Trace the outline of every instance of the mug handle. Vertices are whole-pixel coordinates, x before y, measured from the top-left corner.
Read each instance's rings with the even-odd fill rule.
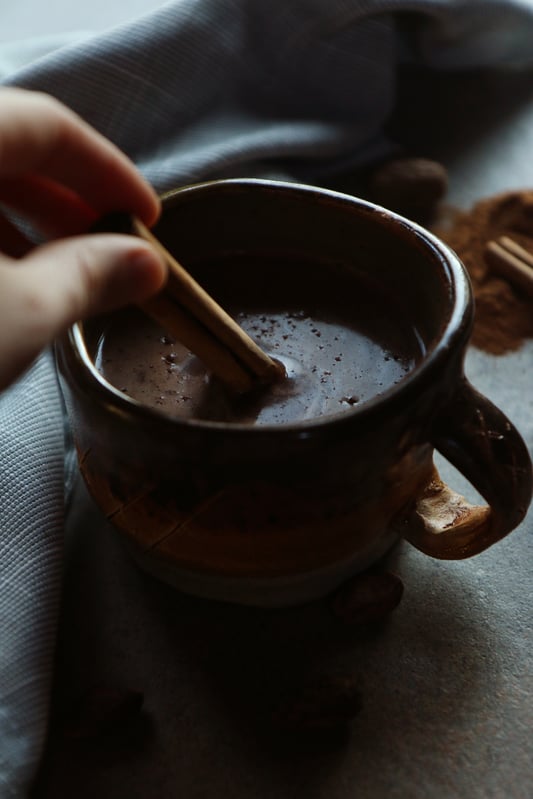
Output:
[[[432,443],[439,452],[464,475],[489,504],[483,506],[473,505],[451,489],[441,480],[435,466],[431,478],[409,509],[395,520],[394,526],[403,537],[424,553],[439,559],[463,559],[479,553],[504,537],[518,526],[527,513],[533,490],[532,464],[527,448],[521,436],[506,416],[463,377],[458,389],[437,418],[432,437]]]

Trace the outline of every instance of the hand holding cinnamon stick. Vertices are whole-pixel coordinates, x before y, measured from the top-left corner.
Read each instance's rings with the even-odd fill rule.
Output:
[[[141,305],[142,310],[154,319],[171,335],[187,347],[204,362],[206,367],[236,393],[244,393],[260,386],[269,384],[284,377],[285,371],[283,365],[266,354],[194,279],[139,219],[126,214],[112,214],[100,221],[95,229],[129,233],[140,237],[149,242],[162,256],[168,266],[168,279],[163,291]]]

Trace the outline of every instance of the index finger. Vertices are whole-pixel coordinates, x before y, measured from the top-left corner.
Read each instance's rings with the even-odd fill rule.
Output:
[[[125,210],[137,215],[150,226],[157,219],[160,209],[158,197],[133,164],[121,151],[69,109],[48,95],[18,89],[2,88],[0,92],[0,177],[12,178],[24,175],[37,175],[48,178],[74,191],[99,215],[115,210]]]

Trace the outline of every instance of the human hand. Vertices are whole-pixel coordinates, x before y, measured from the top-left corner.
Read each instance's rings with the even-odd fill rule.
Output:
[[[55,337],[74,322],[87,316],[147,298],[162,286],[166,273],[164,263],[148,244],[131,236],[84,234],[95,220],[104,213],[120,210],[134,214],[149,226],[154,223],[160,211],[159,199],[126,156],[69,110],[47,95],[4,87],[0,91],[0,206],[14,212],[51,241],[35,247],[0,211],[0,391],[14,380]]]

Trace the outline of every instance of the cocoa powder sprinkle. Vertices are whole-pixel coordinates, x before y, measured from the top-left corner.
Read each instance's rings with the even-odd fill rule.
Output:
[[[531,300],[505,280],[492,272],[485,256],[485,249],[488,242],[504,235],[513,239],[527,250],[533,253],[533,190],[503,193],[482,199],[467,211],[448,209],[439,221],[433,227],[434,232],[456,252],[468,271],[473,285],[475,301],[475,321],[471,343],[479,349],[495,355],[501,355],[518,349],[526,339],[533,338],[533,310]]]

